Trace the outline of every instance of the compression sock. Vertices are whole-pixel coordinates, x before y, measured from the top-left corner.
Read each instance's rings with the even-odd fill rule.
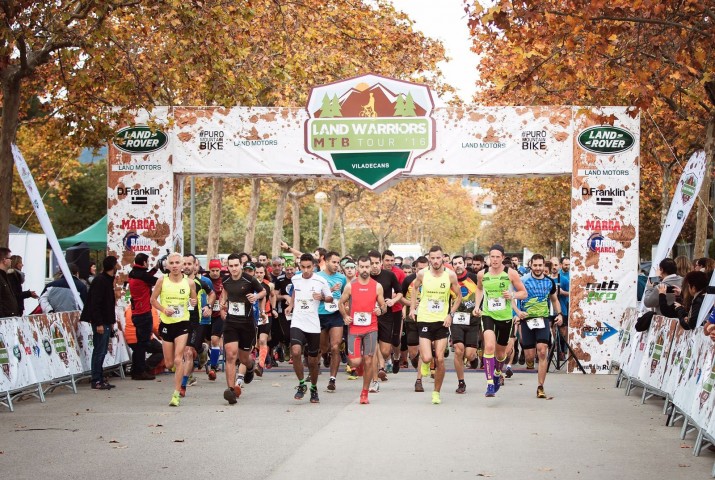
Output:
[[[258,363],[261,367],[265,367],[267,355],[268,353],[268,347],[266,346],[260,346],[259,351],[259,358]]]
[[[487,384],[493,384],[493,380],[495,368],[495,359],[493,354],[484,354],[483,359],[485,375],[487,380]]]
[[[220,348],[218,347],[213,347],[212,345],[210,352],[210,363],[211,367],[215,368],[218,364],[219,359],[220,355]]]
[[[185,376],[182,377],[181,386],[184,388],[186,388],[188,381],[188,379],[189,377],[185,375]]]
[[[504,365],[504,361],[506,360],[506,357],[505,357],[501,359],[496,359],[495,365],[495,369],[494,374],[497,376],[501,376],[501,372]]]
[[[311,385],[310,388],[312,391],[317,390],[317,385],[312,383],[311,381]]]
[[[300,379],[299,381],[299,385],[302,386],[306,385],[305,384],[305,379]]]

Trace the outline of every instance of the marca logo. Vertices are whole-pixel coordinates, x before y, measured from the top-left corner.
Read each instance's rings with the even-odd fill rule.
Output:
[[[139,230],[156,230],[156,221],[153,219],[123,219],[121,222],[121,229],[126,230],[130,230],[134,231]]]
[[[611,188],[603,189],[583,187],[582,186],[581,191],[583,197],[588,198],[594,197],[596,201],[596,205],[605,206],[612,206],[614,197],[623,197],[627,194],[625,190],[618,188]]]
[[[600,232],[591,235],[587,241],[587,245],[590,251],[597,253],[616,253],[616,249],[618,245],[617,241],[605,238]]]
[[[631,148],[635,142],[634,136],[626,130],[618,127],[604,125],[587,128],[578,135],[578,143],[581,148],[589,152],[599,154],[616,154],[627,150]]]
[[[148,197],[151,196],[159,195],[160,191],[158,188],[154,187],[130,188],[132,187],[118,187],[117,192],[118,196],[130,196],[131,204],[136,205],[148,205]]]
[[[697,177],[693,174],[689,174],[684,178],[682,180],[681,193],[681,197],[684,204],[686,204],[696,195],[697,187]]]
[[[586,222],[585,229],[589,231],[621,231],[621,227],[620,223],[616,220],[587,220]]]
[[[165,146],[168,142],[168,138],[166,134],[160,130],[152,130],[148,125],[134,125],[136,126],[126,127],[117,132],[113,142],[117,149],[123,152],[131,154],[142,154],[151,153],[159,150]]]
[[[130,251],[137,253],[142,252],[151,252],[153,248],[153,244],[149,239],[142,237],[135,232],[128,232],[124,238],[123,243],[125,250]]]
[[[368,188],[375,189],[402,172],[411,170],[415,159],[434,148],[435,134],[435,122],[430,116],[434,107],[433,101],[428,87],[371,74],[323,86],[313,88],[308,99],[307,110],[310,118],[305,125],[305,145],[306,151],[328,162],[334,172],[341,173]]]
[[[613,281],[608,282],[604,280],[603,282],[587,283],[584,289],[588,292],[587,301],[590,303],[594,301],[607,301],[605,302],[616,300],[617,296],[617,292],[619,285],[617,282]]]

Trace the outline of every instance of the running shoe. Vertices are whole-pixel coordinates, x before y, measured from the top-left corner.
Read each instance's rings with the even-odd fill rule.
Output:
[[[369,388],[369,392],[372,393],[379,393],[380,387],[379,383],[376,381],[372,381]]]
[[[186,386],[182,386],[184,385],[180,386],[179,394],[181,398],[185,397],[186,393]]]
[[[507,365],[505,373],[506,378],[511,378],[513,375],[513,373],[511,365]]]
[[[534,368],[534,361],[527,361],[526,364],[526,369],[529,370],[533,370]]]
[[[296,392],[294,396],[294,399],[299,400],[303,399],[304,396],[307,391],[308,388],[306,384],[302,384],[304,385],[298,385],[296,388]]]
[[[393,362],[392,369],[392,373],[395,374],[396,374],[399,372],[400,368],[400,363],[399,359],[394,361]]]
[[[260,365],[255,365],[254,370],[255,368],[255,374],[262,378],[264,370]]]
[[[285,356],[282,348],[281,347],[277,347],[276,354],[276,360],[281,363],[285,361]]]
[[[172,396],[171,400],[169,404],[171,406],[178,407],[180,404],[180,392],[175,391]]]
[[[498,376],[495,375],[493,378],[494,384],[494,393],[497,393],[502,385],[503,385],[503,379],[502,375]]]
[[[547,398],[546,393],[545,395],[544,387],[541,385],[540,384],[537,388],[537,392],[536,394],[537,398]]]
[[[424,387],[423,389],[422,381],[419,379],[417,379],[415,383],[415,392],[424,392]]]
[[[440,392],[434,391],[432,393],[432,404],[439,404],[441,403]]]
[[[430,374],[430,367],[429,363],[422,363],[421,368],[421,373],[423,377],[428,377]]]
[[[100,381],[101,382],[92,383],[91,388],[91,389],[96,390],[109,390],[112,388],[105,383]]]
[[[254,362],[250,370],[247,370],[244,376],[244,380],[245,384],[250,384],[254,378],[255,371],[258,366],[255,361]]]
[[[224,392],[224,399],[231,405],[236,404],[237,402],[237,396],[234,390],[235,389],[227,388]]]
[[[334,392],[336,389],[336,379],[331,377],[329,380],[328,384],[327,389],[329,392]]]
[[[215,368],[211,368],[208,372],[208,379],[211,381],[215,381],[217,376]]]
[[[456,392],[458,394],[462,394],[466,393],[466,383],[462,382],[460,382],[457,387]]]
[[[478,369],[479,365],[479,359],[477,356],[476,358],[470,361],[469,363],[469,367],[472,369]]]
[[[383,382],[388,380],[386,370],[381,368],[378,372],[378,378]]]
[[[495,385],[493,384],[488,384],[487,387],[486,394],[485,392],[485,397],[494,397],[496,393]]]
[[[346,353],[344,350],[342,350],[340,351],[341,361],[342,363],[347,364],[348,360]]]
[[[197,384],[198,382],[197,378],[195,376],[191,375],[190,375],[188,379],[187,385],[189,386],[193,386]]]
[[[368,392],[364,390],[362,390],[360,396],[360,404],[369,404],[368,396]]]
[[[315,404],[320,403],[319,397],[318,393],[317,388],[311,388],[310,391],[310,403],[314,403]]]
[[[330,358],[328,353],[322,355],[323,360],[323,364],[325,368],[329,368],[330,366]]]
[[[419,356],[416,356],[410,359],[413,368],[417,369],[418,367],[419,360]]]
[[[387,372],[391,372],[393,369],[393,363],[391,359],[385,363],[385,371]]]

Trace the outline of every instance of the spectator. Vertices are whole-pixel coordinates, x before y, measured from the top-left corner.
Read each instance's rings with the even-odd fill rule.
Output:
[[[685,255],[680,255],[675,258],[676,268],[676,272],[678,276],[685,277],[692,269],[690,260]]]
[[[40,305],[44,314],[62,312],[79,310],[79,306],[73,293],[70,289],[69,283],[63,275],[57,280],[55,280],[46,286],[40,298]],[[79,278],[79,270],[76,264],[70,263],[68,265],[72,278],[83,304],[87,302],[87,289],[85,285]]]
[[[687,274],[682,282],[682,304],[677,301],[672,305],[667,302],[666,295],[667,285],[663,282],[658,285],[660,308],[661,312],[665,315],[672,318],[677,318],[681,327],[686,330],[692,330],[696,328],[699,314],[705,294],[705,290],[708,284],[708,279],[705,272],[695,271]],[[675,289],[677,294],[679,289]]]
[[[655,309],[656,315],[662,315],[663,313],[660,308],[659,296],[659,292],[656,285],[663,282],[667,287],[668,285],[680,288],[682,284],[683,278],[677,274],[677,266],[675,261],[670,258],[665,258],[660,262],[657,270],[660,281],[655,283],[648,281],[643,297],[643,303],[645,307]],[[675,292],[666,292],[667,305],[672,305],[675,301]]]
[[[705,273],[707,277],[712,276],[713,271],[715,268],[715,260],[711,258],[704,257],[696,260],[696,264],[697,266],[696,270],[698,270]]]
[[[137,341],[135,347],[132,347],[132,380],[155,380],[154,376],[147,371],[146,354],[151,345],[152,323],[151,291],[158,279],[155,275],[158,269],[148,270],[148,255],[144,253],[138,253],[135,257],[134,264],[128,276],[128,281],[131,300],[132,315],[131,320],[136,333]]]
[[[82,313],[81,321],[89,321],[92,325],[94,347],[92,352],[91,367],[91,388],[97,390],[108,390],[114,387],[103,379],[103,365],[106,354],[111,333],[116,322],[115,309],[116,301],[114,287],[114,278],[118,267],[117,258],[113,256],[106,256],[103,262],[103,272],[96,276],[89,290],[88,301]]]
[[[472,267],[475,274],[477,273],[485,267],[485,260],[483,255],[479,254],[478,254],[473,257],[473,262]]]
[[[146,372],[150,373],[154,370],[163,365],[163,351],[161,342],[158,338],[158,333],[160,321],[158,313],[155,309],[152,309],[152,318],[153,322],[152,335],[148,343],[148,347],[145,347],[145,352],[151,355],[144,359],[144,367]],[[131,308],[127,308],[125,312],[125,324],[124,333],[127,344],[134,352],[137,346],[137,339],[136,330],[132,321],[132,312]],[[134,363],[132,363],[132,379],[134,379]]]
[[[39,298],[35,291],[28,290],[24,291],[22,289],[22,285],[25,280],[25,275],[22,271],[23,264],[21,255],[11,255],[11,267],[8,271],[8,279],[16,294],[19,311],[19,315],[23,315],[24,311],[24,300],[28,298],[40,299]]]
[[[90,262],[89,272],[89,276],[87,280],[88,284],[91,284],[96,275],[96,262],[92,261],[93,262]]]
[[[6,247],[0,247],[0,318],[16,316],[21,315],[16,294],[12,286],[8,276],[8,270],[10,269],[11,261],[11,251]]]
[[[560,343],[560,360],[566,360],[566,353],[568,350],[568,345],[566,341],[568,337],[570,290],[570,257],[561,257],[560,262],[561,268],[558,273],[557,280],[557,294],[564,322],[558,328],[560,334],[557,339]]]

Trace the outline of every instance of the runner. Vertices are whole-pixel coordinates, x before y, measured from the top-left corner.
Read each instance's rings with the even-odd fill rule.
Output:
[[[405,306],[404,339],[408,355],[413,367],[417,370],[417,378],[415,384],[415,392],[424,392],[424,388],[422,384],[422,373],[419,367],[420,363],[419,348],[419,335],[415,318],[411,314],[411,304],[412,296],[416,294],[416,299],[418,306],[420,299],[420,291],[414,289],[414,282],[418,272],[428,267],[430,261],[425,257],[420,255],[414,263],[415,272],[404,279],[402,286],[402,291],[406,293],[401,302]]]
[[[290,353],[290,331],[292,315],[287,310],[291,297],[293,289],[292,278],[294,277],[296,268],[293,261],[286,261],[284,268],[284,278],[277,286],[279,304],[283,312],[279,319],[281,323],[281,330],[284,336],[284,347],[277,348],[277,360],[281,362],[285,361],[286,356],[292,365],[292,359]]]
[[[484,338],[484,348],[483,361],[487,385],[486,397],[494,397],[502,383],[501,369],[506,358],[506,350],[513,326],[511,307],[507,301],[526,298],[527,293],[516,270],[512,268],[506,268],[504,264],[504,248],[500,245],[495,245],[490,248],[489,257],[489,268],[478,273],[478,279],[474,315],[482,316],[482,327]]]
[[[325,279],[314,273],[314,257],[310,254],[303,254],[300,258],[300,264],[301,275],[292,277],[293,287],[289,305],[286,309],[286,315],[292,315],[290,332],[291,342],[291,354],[294,370],[299,381],[294,398],[301,401],[307,390],[304,377],[304,367],[301,359],[304,348],[307,354],[311,384],[310,391],[310,403],[319,403],[319,396],[317,390],[317,381],[319,370],[320,329],[320,319],[318,313],[320,302],[333,302],[332,293]]]
[[[244,273],[240,260],[240,256],[234,253],[228,256],[229,277],[223,281],[223,290],[220,298],[221,314],[224,321],[224,329],[223,333],[224,341],[225,369],[227,388],[224,392],[224,399],[230,404],[235,404],[241,393],[240,381],[244,379],[236,376],[237,360],[246,367],[245,383],[252,383],[256,362],[251,359],[251,351],[255,345],[256,335],[256,325],[253,315],[253,303],[265,297],[266,292],[256,278]]]
[[[466,384],[464,378],[464,362],[465,356],[473,368],[477,358],[477,349],[480,331],[480,318],[471,315],[475,307],[475,294],[478,280],[475,274],[467,271],[464,257],[457,255],[452,260],[452,264],[456,273],[462,296],[462,302],[454,315],[450,331],[455,354],[454,364],[458,382],[456,393],[463,395],[466,391]]]
[[[192,282],[197,293],[197,307],[189,307],[190,318],[188,343],[184,350],[184,370],[180,390],[180,396],[185,397],[187,385],[191,386],[196,384],[196,379],[193,375],[194,361],[203,353],[204,339],[208,336],[211,326],[211,307],[216,299],[211,282],[207,279],[197,276],[199,269],[198,259],[192,254],[186,254],[183,259],[184,275]]]
[[[347,256],[340,259],[340,264],[342,272],[346,277],[346,284],[350,284],[357,276],[357,266],[354,260],[351,257]],[[348,380],[358,380],[358,374],[357,370],[352,368],[349,362],[346,362],[346,372],[348,376]],[[343,331],[343,343],[345,350],[347,350],[348,330],[349,332],[348,325],[345,325]],[[341,346],[342,351],[343,346]]]
[[[429,268],[421,270],[417,275],[412,288],[417,292],[422,286],[420,302],[418,308],[416,295],[411,300],[411,307],[410,316],[416,320],[419,315],[417,325],[419,336],[419,346],[420,356],[423,363],[421,367],[423,376],[429,375],[430,365],[433,359],[432,346],[434,341],[435,363],[434,388],[432,395],[432,404],[441,404],[440,392],[445,374],[444,353],[449,335],[449,328],[454,317],[454,313],[460,306],[462,299],[461,291],[455,272],[445,268],[442,248],[436,245],[429,250]],[[455,298],[450,309],[450,290],[454,293]]]
[[[346,286],[339,302],[339,308],[345,323],[349,327],[348,346],[349,361],[354,369],[363,369],[363,386],[360,396],[360,404],[369,404],[368,393],[374,367],[373,361],[377,345],[377,315],[386,312],[388,308],[383,297],[382,286],[370,277],[371,261],[368,256],[360,256],[358,260],[359,278]]]
[[[224,322],[221,313],[219,299],[223,290],[223,285],[222,262],[218,259],[213,259],[209,261],[209,278],[212,283],[216,297],[213,305],[211,319],[211,344],[209,356],[209,368],[207,373],[209,380],[215,381],[221,352],[221,342]]]
[[[256,266],[255,273],[256,278],[262,285],[266,292],[266,296],[262,301],[264,304],[258,327],[258,344],[259,348],[258,365],[255,373],[262,377],[264,368],[271,368],[271,363],[267,359],[269,350],[268,345],[269,336],[272,330],[272,324],[277,320],[274,315],[276,307],[275,308],[276,301],[275,286],[265,278],[266,274],[266,268],[260,264]]]
[[[334,251],[325,253],[324,260],[325,269],[316,274],[325,279],[332,293],[333,302],[321,303],[318,310],[321,328],[321,351],[329,355],[329,362],[330,376],[327,390],[333,393],[336,389],[336,378],[340,363],[340,345],[343,339],[344,322],[343,317],[338,310],[338,301],[347,282],[346,276],[338,272],[340,254]]]
[[[513,303],[516,314],[515,320],[520,330],[520,335],[526,360],[533,363],[536,350],[539,359],[538,374],[537,398],[547,398],[544,389],[544,384],[548,368],[548,361],[547,356],[551,341],[550,306],[554,306],[555,314],[555,325],[560,326],[563,320],[559,302],[556,294],[557,290],[554,280],[546,275],[544,257],[538,253],[531,257],[531,274],[524,277],[524,284],[527,294],[526,299]]]
[[[395,339],[393,327],[393,316],[391,311],[389,311],[378,317],[378,334],[379,350],[377,354],[378,366],[377,376],[373,379],[375,383],[373,387],[377,386],[377,377],[382,381],[387,381],[387,374],[385,368],[386,359],[391,357],[393,343],[399,345],[399,336]],[[382,269],[381,254],[373,249],[368,254],[371,264],[371,278],[382,285],[384,297],[387,305],[390,309],[402,299],[401,287],[394,272]]]
[[[173,252],[168,255],[166,260],[169,273],[158,279],[152,293],[151,300],[151,305],[159,311],[161,320],[159,331],[161,335],[164,359],[167,368],[174,369],[174,390],[169,406],[180,406],[180,392],[184,368],[182,362],[189,332],[190,318],[189,307],[196,307],[197,303],[196,291],[194,282],[190,282],[182,272],[183,257],[179,252]]]
[[[386,371],[397,374],[400,368],[400,361],[399,354],[400,340],[402,329],[402,312],[403,306],[400,301],[395,301],[391,308],[392,320],[392,336],[391,341],[392,347],[391,358],[391,364],[386,364]],[[397,258],[391,250],[385,250],[382,255],[383,269],[394,273],[400,286],[406,277],[405,273],[396,263]],[[394,298],[401,298],[402,294],[398,297],[395,294]]]

